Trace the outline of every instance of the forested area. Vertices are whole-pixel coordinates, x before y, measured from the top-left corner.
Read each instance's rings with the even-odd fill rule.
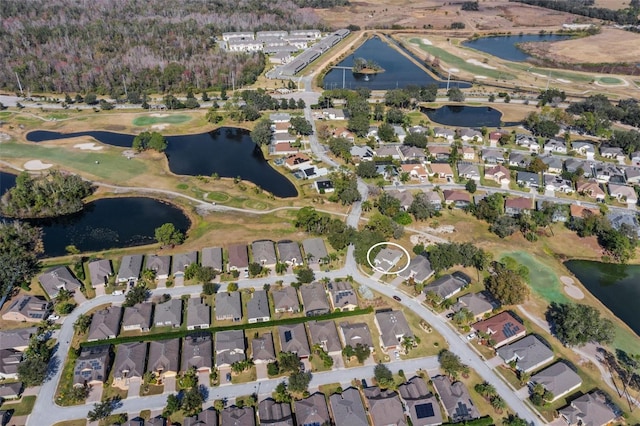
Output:
[[[278,0],[267,2],[248,0],[219,0],[215,2],[155,0],[141,2],[133,0],[109,0],[98,2],[79,2],[71,0],[35,0],[31,1],[8,0],[0,2],[0,48],[4,60],[0,65],[0,88],[18,92],[17,73],[26,92],[96,92],[102,95],[124,95],[124,81],[129,91],[165,93],[173,91],[183,92],[190,86],[198,90],[230,86],[233,73],[236,86],[252,83],[264,66],[264,56],[260,53],[228,53],[216,47],[214,38],[226,31],[321,28],[318,16],[309,7],[344,3],[339,0]]]
[[[91,183],[83,180],[78,175],[65,175],[55,170],[46,175],[35,178],[24,172],[18,175],[15,186],[7,191],[2,197],[0,204],[0,212],[7,217],[24,218],[37,218],[54,217],[79,212],[83,207],[83,199],[92,193]]]

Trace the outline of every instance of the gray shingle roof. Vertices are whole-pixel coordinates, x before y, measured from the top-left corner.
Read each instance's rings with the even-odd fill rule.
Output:
[[[328,256],[328,254],[323,238],[311,238],[303,240],[303,247],[308,263],[312,264],[319,263],[323,259]]]
[[[114,338],[118,335],[120,327],[120,321],[122,313],[122,308],[117,306],[112,306],[105,309],[98,311],[93,314],[91,323],[88,334],[87,340],[90,341],[100,340]]]
[[[298,425],[322,425],[331,423],[331,418],[329,415],[328,408],[324,394],[318,392],[304,399],[295,401],[295,415]]]
[[[37,330],[36,327],[30,327],[8,331],[0,331],[0,350],[5,349],[21,349],[26,348],[29,344],[31,336],[36,333]]]
[[[207,370],[212,367],[212,343],[211,334],[203,333],[204,334],[193,335],[185,337],[182,344],[182,352],[181,371],[185,371],[193,367],[197,369]]]
[[[171,257],[168,255],[164,255],[160,256],[156,255],[149,255],[146,259],[146,263],[145,268],[155,271],[156,276],[168,276],[170,271],[171,261]]]
[[[368,426],[369,424],[366,412],[359,391],[353,387],[349,387],[342,392],[342,394],[334,394],[329,397],[329,404],[330,404],[336,426]]]
[[[104,382],[107,378],[110,361],[110,345],[102,345],[98,346],[83,348],[75,363],[73,385],[82,385],[96,381]]]
[[[211,308],[206,304],[202,298],[196,298],[198,297],[188,299],[187,308],[187,327],[188,329],[209,327],[211,323]]]
[[[242,318],[242,311],[240,293],[238,292],[228,292],[224,293],[220,293],[216,294],[215,307],[215,318],[218,320],[232,319],[238,321]]]
[[[380,331],[382,344],[386,347],[391,347],[399,345],[404,337],[412,337],[413,333],[404,315],[401,311],[388,311],[384,312],[379,312],[375,314],[376,323]]]
[[[228,265],[229,269],[240,269],[247,268],[249,263],[248,258],[248,253],[246,244],[236,244],[228,246]]]
[[[236,406],[233,406],[224,408],[221,414],[221,424],[227,426],[225,425],[240,426],[255,426],[255,415],[253,407],[248,407],[240,408]]]
[[[475,419],[480,417],[478,410],[472,401],[468,391],[462,382],[456,382],[452,383],[448,377],[440,375],[432,379],[434,387],[440,396],[440,400],[445,408],[447,415],[451,418],[453,422],[458,422]]]
[[[182,299],[172,299],[164,303],[156,304],[155,309],[154,322],[156,326],[163,326],[180,327],[182,320]]]
[[[363,390],[369,408],[369,412],[373,421],[374,426],[392,425],[403,426],[407,424],[405,420],[403,407],[397,392],[387,389],[383,390],[377,387],[368,387]]]
[[[289,325],[283,325],[278,327],[278,330],[282,352],[289,352],[296,353],[300,358],[310,356],[310,349],[305,329],[304,324],[300,323],[299,324]]]
[[[261,426],[294,426],[293,417],[290,404],[288,403],[279,403],[271,398],[268,398],[261,401],[258,406],[258,418],[259,416]]]
[[[182,426],[218,426],[218,415],[213,407],[210,407],[194,416],[189,417],[185,417]]]
[[[149,345],[149,353],[147,367],[147,371],[152,372],[162,372],[162,374],[169,372],[177,373],[179,370],[179,364],[180,342],[176,337],[175,339],[162,340],[158,341],[151,341]]]
[[[571,426],[580,424],[586,426],[600,426],[605,425],[614,420],[617,416],[613,410],[606,402],[605,398],[599,393],[595,392],[591,392],[580,397],[572,401],[570,405],[559,410],[560,415],[566,419],[567,423]]]
[[[263,265],[275,265],[277,261],[275,249],[274,242],[270,240],[262,240],[258,241],[254,241],[251,246],[252,250],[253,262],[259,263]]]
[[[498,355],[507,363],[515,360],[517,368],[522,371],[527,372],[534,370],[541,365],[553,360],[554,355],[552,350],[548,347],[534,335],[528,335],[521,339],[508,345],[503,346],[497,350]]]
[[[108,277],[112,275],[113,271],[110,260],[105,259],[101,259],[91,262],[89,262],[88,266],[91,283],[94,287],[101,285],[106,285],[108,281]]]
[[[242,330],[228,330],[215,333],[214,349],[216,353],[216,366],[226,365],[230,365],[237,362],[246,360],[244,334]]]
[[[276,289],[271,292],[273,300],[275,311],[282,310],[289,311],[291,308],[293,312],[298,312],[300,303],[298,297],[296,289],[290,286],[285,286],[281,288]]]
[[[60,266],[51,269],[39,276],[39,281],[43,288],[50,298],[55,298],[62,287],[69,291],[74,291],[83,285],[75,278],[68,268],[64,266]]]
[[[342,351],[342,349],[335,323],[330,320],[325,321],[313,321],[307,322],[311,344],[312,345],[320,344],[327,353]]]
[[[115,379],[121,379],[137,377],[142,377],[145,371],[144,369],[147,352],[147,342],[137,342],[118,345],[114,362],[113,371],[113,375]]]
[[[291,241],[281,241],[277,243],[278,255],[281,262],[292,264],[303,264],[303,260],[300,248],[297,242]]]
[[[436,425],[442,423],[442,414],[440,410],[440,405],[434,395],[428,390],[425,382],[422,378],[415,376],[406,383],[399,386],[398,390],[408,409],[412,422],[413,426],[419,426]]]
[[[307,316],[322,315],[330,312],[331,310],[323,284],[319,282],[308,284],[300,286],[300,292],[302,299],[305,312]]]
[[[454,276],[449,274],[443,276],[431,283],[424,287],[425,294],[429,292],[434,292],[443,299],[447,298],[461,290],[465,285],[465,283]]]
[[[350,308],[348,307],[358,306],[358,300],[355,292],[351,284],[345,281],[330,282],[327,286],[334,309]]]
[[[430,262],[426,256],[419,255],[412,258],[410,262],[408,267],[397,275],[407,279],[412,276],[415,282],[420,283],[424,281],[430,277],[434,272],[431,268]]]
[[[350,346],[354,348],[359,344],[362,344],[370,348],[374,347],[370,331],[368,325],[365,323],[354,323],[352,324],[345,322],[339,324],[344,340],[345,346]]]
[[[137,280],[139,277],[141,272],[143,257],[142,255],[125,255],[122,259],[117,276],[117,281],[122,282],[132,279]]]
[[[582,380],[578,374],[571,369],[568,365],[563,362],[559,362],[550,366],[531,377],[532,382],[541,384],[554,395],[554,400],[577,388],[582,384]]]
[[[223,271],[223,266],[222,247],[207,247],[202,250],[202,256],[201,263],[203,267],[211,267],[218,271]]]
[[[172,266],[173,276],[179,273],[183,273],[189,265],[199,263],[197,262],[198,256],[198,251],[190,251],[192,252],[174,254]]]
[[[276,356],[272,334],[270,333],[264,333],[259,337],[253,339],[251,344],[252,348],[252,357],[254,361],[258,361],[271,362],[275,360]]]
[[[151,326],[151,321],[153,305],[152,303],[140,303],[130,307],[125,307],[122,322],[123,329],[127,329],[138,328],[142,331],[148,331]]]
[[[475,316],[481,315],[487,312],[491,312],[494,308],[492,303],[484,293],[469,293],[459,297],[457,302],[454,308],[458,310],[465,308]]]
[[[252,295],[252,298],[248,301],[247,306],[247,314],[249,322],[255,319],[269,318],[270,314],[268,298],[266,290],[255,290]]]

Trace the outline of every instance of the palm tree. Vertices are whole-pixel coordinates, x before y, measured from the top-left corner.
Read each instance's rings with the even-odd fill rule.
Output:
[[[366,212],[370,211],[372,207],[372,203],[368,200],[367,200],[363,202],[362,203],[361,205],[362,211]]]
[[[410,179],[410,174],[407,172],[403,172],[400,177],[401,182],[404,183],[408,182]]]
[[[492,407],[497,411],[495,412],[501,412],[506,408],[506,404],[505,401],[499,396],[497,395],[492,398],[490,402]]]

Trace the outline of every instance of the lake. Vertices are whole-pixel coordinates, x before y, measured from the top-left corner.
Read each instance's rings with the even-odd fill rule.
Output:
[[[543,35],[537,34],[525,34],[521,35],[499,36],[487,37],[483,37],[461,43],[463,46],[478,50],[508,61],[521,62],[528,60],[530,57],[527,53],[517,47],[517,43],[534,42],[548,42],[564,40],[572,37],[568,35],[545,34]]]
[[[425,71],[420,68],[409,59],[378,37],[373,37],[366,41],[350,55],[340,62],[337,66],[342,67],[352,67],[355,58],[362,58],[373,61],[382,67],[385,71],[377,74],[355,74],[349,69],[333,69],[327,73],[323,81],[323,87],[326,89],[343,88],[343,72],[344,70],[344,86],[348,89],[354,89],[358,87],[366,87],[373,90],[385,90],[397,88],[403,88],[410,85],[424,86],[435,83],[441,88],[446,87],[446,81],[438,81]],[[469,83],[463,82],[451,82],[449,86],[470,87]]]
[[[165,223],[173,223],[177,229],[187,233],[191,221],[181,209],[169,203],[146,197],[121,197],[100,199],[86,204],[82,212],[71,215],[49,219],[27,220],[30,224],[43,228],[44,257],[51,257],[66,255],[66,246],[75,245],[82,253],[117,248],[124,248],[155,243],[155,229]],[[15,184],[15,175],[0,171],[0,192],[3,193]]]
[[[484,126],[489,127],[499,127],[501,124],[502,113],[494,108],[481,106],[483,107],[451,105],[446,105],[436,109],[428,108],[420,108],[426,114],[430,120],[436,123],[450,126],[471,127],[479,128]]]
[[[581,260],[572,260],[564,263],[567,268],[575,275],[586,288],[619,318],[627,324],[636,334],[640,335],[640,316],[638,312],[637,302],[640,298],[640,265],[623,265]]]
[[[231,127],[222,127],[211,132],[191,135],[167,136],[168,145],[165,152],[171,172],[179,175],[210,176],[215,173],[222,177],[234,178],[238,176],[257,185],[276,196],[281,198],[296,197],[298,193],[292,182],[269,165],[265,159],[260,148],[252,141],[249,130]],[[83,136],[89,136],[105,144],[120,147],[132,147],[134,135],[125,134],[103,131],[92,131],[72,133],[65,133],[46,131],[32,131],[26,135],[28,141],[38,142]]]

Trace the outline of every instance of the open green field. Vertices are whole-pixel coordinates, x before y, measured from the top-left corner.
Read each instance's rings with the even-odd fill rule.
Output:
[[[614,77],[608,77],[604,76],[606,77],[599,77],[598,80],[601,84],[618,85],[623,84],[623,82],[621,79]]]
[[[8,158],[40,159],[45,163],[49,162],[54,164],[75,169],[115,183],[126,183],[129,179],[146,173],[147,167],[142,161],[134,159],[129,160],[116,150],[94,151],[78,151],[65,149],[58,146],[54,147],[48,147],[41,144],[22,144],[9,142],[2,145],[2,157]]]
[[[529,283],[532,290],[534,292],[548,302],[565,303],[570,301],[563,291],[563,285],[559,280],[553,269],[540,262],[526,252],[519,251],[505,254],[500,258],[510,257],[516,260],[518,264],[526,266],[529,270]]]
[[[156,124],[180,124],[191,120],[191,116],[183,114],[170,114],[172,115],[161,116],[163,117],[155,116],[144,116],[138,117],[133,120],[133,125],[138,126],[146,126]]]
[[[438,58],[441,61],[449,65],[472,74],[485,76],[496,79],[506,79],[508,80],[517,78],[514,75],[496,70],[486,68],[468,63],[463,59],[450,53],[443,49],[432,45],[427,45],[417,38],[413,38],[408,41],[417,45],[423,50]]]
[[[505,65],[509,68],[516,70],[540,74],[551,79],[558,78],[573,82],[590,83],[594,78],[590,76],[571,72],[561,71],[557,69],[549,70],[551,69],[533,67],[523,63],[505,62]]]
[[[32,411],[35,404],[36,399],[36,395],[31,395],[27,396],[23,396],[20,402],[9,403],[5,403],[0,406],[0,409],[5,410],[14,410],[13,416],[23,416],[31,414]]]

